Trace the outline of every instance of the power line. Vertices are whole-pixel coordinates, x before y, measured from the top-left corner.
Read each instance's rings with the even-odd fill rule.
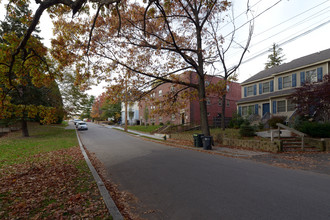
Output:
[[[253,18],[243,24],[236,29],[225,36],[224,38],[228,37],[230,35],[243,27],[248,24],[252,21],[254,20],[269,10],[274,7],[282,1],[283,0],[280,0],[278,1],[274,4],[266,9],[262,12]]]
[[[329,10],[327,10],[330,7],[330,6],[328,7],[323,9],[304,19],[276,33],[271,35],[271,37],[267,37],[264,39],[260,40],[249,47],[249,49],[250,49],[261,43],[266,40],[274,37],[280,34],[281,34],[291,28],[301,24],[306,21],[310,20],[323,15],[324,14],[329,12]],[[308,9],[303,12],[288,19],[264,31],[257,35],[254,35],[254,40],[256,36],[260,36],[260,35],[281,25],[295,18],[320,6],[329,1],[327,0],[313,7]],[[228,58],[232,57],[238,53],[240,52],[235,52],[229,55],[228,54]],[[326,10],[328,11],[321,13],[319,13],[325,10]],[[246,41],[247,40],[240,42],[241,43]]]
[[[317,26],[302,33],[285,41],[282,43],[281,43],[277,45],[282,46],[286,44],[296,40],[301,37],[306,35],[324,26],[329,23],[330,23],[330,20],[327,21]],[[243,61],[242,64],[246,63],[256,58],[269,52],[268,49],[264,51],[263,51],[256,55],[248,59]]]

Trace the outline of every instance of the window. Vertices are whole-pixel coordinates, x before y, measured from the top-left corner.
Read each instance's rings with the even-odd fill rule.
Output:
[[[270,83],[268,82],[264,83],[262,85],[262,93],[265,93],[270,92]]]
[[[294,111],[296,107],[296,105],[295,104],[290,101],[292,100],[287,100],[287,111]]]
[[[162,90],[159,90],[159,97],[162,97]]]
[[[317,82],[317,73],[315,68],[314,70],[306,71],[306,82],[309,83]]]
[[[255,113],[254,110],[255,110],[254,105],[250,105],[249,107],[248,105],[248,115],[251,115]]]
[[[172,85],[170,89],[172,93],[173,92],[175,91],[175,90],[174,86]]]
[[[291,76],[285,76],[287,77],[283,77],[283,88],[287,88],[291,87],[292,84],[291,80]]]
[[[226,106],[229,107],[230,105],[230,101],[228,100],[226,100]]]
[[[218,101],[218,105],[221,106],[222,106],[222,101],[221,97]]]
[[[175,121],[175,114],[172,114],[171,119],[173,121]]]
[[[255,109],[254,105],[250,105],[248,106],[243,106],[242,109],[242,116],[244,116],[251,115],[255,113]]]
[[[211,105],[211,102],[209,98],[206,98],[206,103],[207,105]]]
[[[252,96],[254,92],[253,87],[254,86],[250,86],[248,87],[247,88],[247,96]]]
[[[277,112],[285,112],[286,110],[286,101],[284,100],[280,101],[277,101]]]
[[[209,81],[205,81],[205,85],[206,87],[210,85],[210,82]]]
[[[227,92],[228,90],[229,92],[230,87],[228,84],[226,87]]]
[[[210,116],[210,113],[208,111],[207,116]]]
[[[162,122],[162,116],[159,117],[159,122]]]

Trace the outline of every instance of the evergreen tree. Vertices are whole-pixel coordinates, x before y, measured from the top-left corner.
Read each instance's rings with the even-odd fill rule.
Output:
[[[284,55],[282,55],[282,53],[283,49],[279,47],[280,46],[275,43],[271,46],[273,47],[269,49],[269,53],[270,51],[271,53],[272,54],[268,55],[268,61],[269,62],[265,63],[265,69],[269,69],[273,67],[278,66],[284,61]]]

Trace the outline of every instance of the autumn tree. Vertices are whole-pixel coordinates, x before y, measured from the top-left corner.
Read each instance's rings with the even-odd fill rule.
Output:
[[[220,60],[217,52],[212,47],[214,40],[211,30],[211,24],[218,22],[219,14],[226,13],[231,3],[227,1],[176,1],[150,1],[146,4],[136,2],[127,4],[125,8],[118,13],[114,11],[92,20],[94,23],[93,34],[88,43],[84,45],[88,50],[88,60],[79,63],[80,68],[93,66],[93,73],[98,72],[98,77],[104,73],[108,74],[120,66],[124,67],[135,74],[144,76],[150,90],[155,80],[159,80],[163,83],[171,83],[183,86],[182,91],[194,88],[197,92],[200,107],[202,132],[206,135],[210,134],[207,116],[205,81],[207,67]],[[58,26],[62,29],[74,26],[79,29],[74,36],[79,35],[79,39],[88,38],[90,33],[86,28],[84,34],[81,25],[71,23],[66,25],[61,21]],[[188,71],[197,72],[198,82],[192,83],[175,76]],[[67,44],[63,35],[57,38],[54,46],[70,48],[70,52],[74,50],[79,51],[77,47]],[[85,72],[84,77],[92,76],[91,72]],[[220,97],[226,92],[224,84]],[[220,34],[216,39],[221,43]],[[82,53],[75,53],[76,57]],[[119,26],[121,31],[118,33]]]
[[[311,83],[306,83],[302,86],[296,88],[294,93],[290,96],[290,100],[296,105],[296,110],[299,115],[316,118],[321,121],[328,122],[330,121],[330,75],[326,74],[323,78],[323,82]]]
[[[62,94],[64,106],[65,111],[68,117],[80,116],[82,118],[90,118],[90,115],[92,107],[95,97],[93,96],[89,96],[86,92],[81,90],[79,84],[77,84],[76,79],[75,73],[66,69],[63,73],[61,78],[59,80],[60,85],[60,89]]]
[[[214,42],[208,31],[211,23],[218,19],[217,14],[226,12],[230,5],[229,1],[179,1],[150,1],[146,3],[128,3],[118,0],[92,0],[97,9],[95,17],[90,21],[84,18],[80,19],[75,18],[68,22],[63,21],[60,16],[71,12],[75,16],[78,11],[82,13],[89,12],[87,1],[81,0],[74,1],[68,0],[50,0],[46,1],[38,1],[39,7],[29,28],[21,42],[16,48],[15,56],[25,47],[43,12],[48,9],[52,16],[57,16],[57,32],[61,32],[63,37],[54,42],[57,46],[57,58],[65,65],[78,60],[77,66],[79,74],[78,78],[85,84],[85,79],[94,76],[99,77],[103,73],[108,74],[120,65],[135,73],[139,74],[151,79],[158,79],[164,82],[175,83],[188,88],[197,89],[200,106],[202,131],[206,135],[210,134],[207,118],[207,111],[205,99],[205,86],[204,81],[206,74],[206,68],[210,64],[209,59],[217,56],[215,51],[209,48]],[[198,83],[191,83],[170,79],[169,76],[181,73],[188,70],[198,73]],[[101,58],[109,59],[110,63],[104,63]],[[58,7],[59,3],[66,7]],[[58,46],[62,45],[62,50]]]
[[[19,51],[14,57],[14,52],[18,46],[31,19],[31,12],[28,8],[28,6],[23,0],[14,5],[7,5],[7,15],[4,21],[1,22],[1,34],[0,49],[1,53],[0,60],[0,111],[1,109],[0,119],[9,118],[22,121],[22,133],[25,138],[29,136],[27,124],[27,119],[38,119],[44,123],[49,123],[54,122],[64,115],[60,113],[61,103],[61,96],[59,95],[58,88],[53,75],[52,62],[47,56],[47,50],[41,42],[39,36],[32,36],[24,49]],[[55,106],[59,107],[59,111],[56,112]],[[54,100],[49,99],[54,98]]]
[[[271,46],[273,47],[269,49],[269,52],[272,53],[268,55],[268,61],[265,65],[265,69],[268,69],[277,66],[281,65],[284,60],[284,55],[282,53],[283,49],[279,47],[280,46],[275,43]]]
[[[107,93],[103,92],[102,94],[97,97],[94,101],[92,108],[91,115],[92,118],[96,120],[107,120],[108,118],[112,118],[114,122],[118,122],[121,116],[121,103],[119,102],[114,103],[109,97]]]

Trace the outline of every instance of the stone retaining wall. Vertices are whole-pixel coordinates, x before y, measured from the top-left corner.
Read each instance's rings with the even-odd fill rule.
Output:
[[[223,145],[232,146],[237,146],[248,149],[259,150],[274,152],[279,152],[279,141],[270,142],[270,141],[251,140],[237,139],[224,138],[222,139],[222,143]]]

